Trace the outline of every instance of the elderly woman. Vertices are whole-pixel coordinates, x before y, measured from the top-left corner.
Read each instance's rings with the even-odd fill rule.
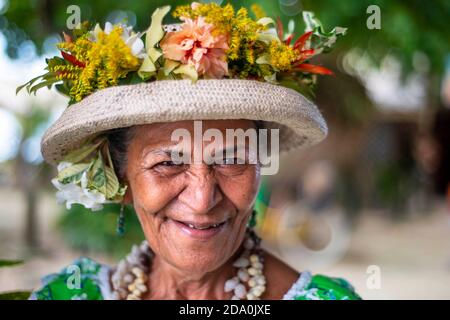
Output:
[[[103,30],[97,25],[92,31],[81,27],[74,36],[64,35],[64,42],[59,45],[63,56],[48,60],[48,72],[36,86],[36,78],[26,85],[29,92],[58,81],[57,89],[69,96],[71,105],[47,131],[42,140],[42,153],[47,162],[58,166],[58,175],[52,182],[58,188],[57,199],[68,207],[78,202],[93,210],[100,209],[103,203],[122,203],[118,229],[123,230],[123,205],[133,205],[147,239],[113,268],[86,258],[81,258],[60,272],[46,277],[43,287],[33,292],[31,299],[356,299],[360,298],[345,280],[297,271],[259,247],[260,240],[253,230],[255,201],[264,167],[261,158],[270,149],[270,161],[275,162],[279,151],[314,145],[326,136],[326,125],[317,108],[297,91],[280,85],[282,79],[291,80],[291,85],[306,86],[313,80],[312,73],[330,73],[326,69],[305,63],[307,59],[331,46],[330,41],[344,32],[337,28],[326,35],[311,13],[304,13],[309,30],[292,44],[292,35],[285,37],[279,23],[277,30],[271,27],[273,20],[263,16],[253,21],[242,8],[235,14],[231,5],[195,4],[176,8],[174,15],[182,20],[182,24],[162,26],[161,22],[169,7],[156,9],[144,41],[127,26],[107,24]],[[252,141],[252,131],[258,139]],[[243,132],[244,139],[236,143]],[[237,134],[228,139],[229,132]]]

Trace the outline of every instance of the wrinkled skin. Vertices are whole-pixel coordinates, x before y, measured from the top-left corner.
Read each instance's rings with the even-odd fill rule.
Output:
[[[192,142],[191,155],[197,148],[206,147],[210,142],[201,142],[201,146],[194,143],[194,121],[179,121],[181,122],[149,124],[137,127],[133,138],[128,147],[125,180],[128,186],[124,202],[133,204],[151,248],[155,253],[148,282],[149,290],[144,299],[229,299],[232,295],[223,291],[224,282],[235,275],[236,271],[232,264],[240,252],[248,220],[251,214],[260,182],[260,166],[256,164],[232,164],[226,159],[224,164],[207,165],[203,162],[186,164],[173,164],[169,151],[178,143],[171,141],[171,134],[175,129],[184,128],[191,132]],[[298,277],[298,273],[266,252],[265,257],[265,272],[268,282],[268,289],[262,298],[271,299],[280,299]],[[216,128],[224,134],[226,129],[243,129],[254,128],[254,122],[247,120],[203,120],[203,129]],[[180,222],[204,225],[223,223],[218,233],[206,238],[193,237],[181,227]],[[224,142],[224,150],[228,146]]]

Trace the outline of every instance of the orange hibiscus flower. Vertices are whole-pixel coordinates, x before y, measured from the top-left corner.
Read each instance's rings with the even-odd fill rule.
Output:
[[[199,75],[203,75],[207,78],[221,79],[228,74],[228,65],[226,61],[226,50],[229,49],[228,42],[228,36],[224,35],[213,35],[214,26],[206,22],[202,16],[194,20],[187,18],[181,18],[183,22],[180,31],[168,32],[160,43],[165,58],[182,62],[180,63],[193,65]]]

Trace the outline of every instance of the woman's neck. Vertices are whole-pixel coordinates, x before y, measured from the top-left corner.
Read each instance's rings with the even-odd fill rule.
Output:
[[[158,256],[153,257],[151,269],[147,285],[149,289],[143,299],[175,299],[198,300],[206,299],[221,300],[226,300],[231,298],[232,293],[224,293],[224,285],[226,281],[234,276],[235,270],[233,263],[240,254],[241,250],[240,248],[227,262],[218,268],[212,271],[204,273],[200,273],[184,272],[171,265]]]

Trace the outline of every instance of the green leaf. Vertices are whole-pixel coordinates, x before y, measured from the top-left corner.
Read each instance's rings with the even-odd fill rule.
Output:
[[[64,184],[67,184],[72,182],[77,183],[81,181],[82,174],[89,168],[90,164],[88,163],[78,163],[80,164],[75,164],[65,169],[58,173],[57,178],[58,181]]]
[[[257,22],[257,23],[262,25],[265,26],[269,25],[270,24],[275,24],[275,22],[272,18],[268,17],[262,17],[264,18],[260,18]]]
[[[164,75],[167,76],[177,67],[180,65],[180,62],[168,59],[165,59],[163,69]]]
[[[196,82],[198,78],[198,74],[193,65],[181,65],[173,71],[173,73],[182,75],[184,78],[188,78],[192,80],[192,82]]]
[[[89,143],[75,150],[64,157],[63,161],[69,162],[72,163],[77,163],[85,159],[105,141],[106,140],[102,139],[97,142],[92,144],[93,143]]]
[[[125,194],[127,189],[127,185],[123,185],[125,186],[120,186],[120,187],[116,195],[116,197],[119,196],[119,197],[123,197]]]
[[[44,87],[48,87],[50,89],[53,84],[57,82],[62,81],[54,77],[47,80],[41,82],[34,86],[29,89],[29,93],[34,93],[38,90]]]
[[[9,292],[0,294],[0,300],[28,300],[32,292],[28,291],[17,291],[15,292]]]
[[[165,7],[157,8],[153,13],[151,19],[151,24],[146,33],[146,42],[145,44],[147,51],[152,48],[162,39],[164,35],[164,31],[162,27],[162,21],[165,16],[170,11],[171,7],[169,6],[163,6]]]
[[[111,167],[105,166],[106,180],[106,198],[109,199],[113,199],[118,192],[120,187],[119,181],[114,171]]]
[[[129,72],[126,76],[125,78],[121,78],[119,81],[120,86],[121,85],[125,85],[136,84],[142,83],[142,80],[137,73],[138,72]]]
[[[265,53],[267,54],[264,54],[258,57],[255,62],[258,64],[270,64],[270,59],[269,54]]]
[[[0,260],[0,267],[9,267],[18,265],[23,264],[23,261],[21,260]]]
[[[68,64],[66,60],[61,57],[57,56],[54,56],[54,57],[46,59],[47,68],[54,68],[55,66],[62,65],[66,65]]]
[[[146,55],[142,64],[137,72],[137,73],[141,79],[145,81],[152,77],[152,76],[156,74],[156,67],[154,63],[148,55]]]
[[[147,52],[148,54],[148,55],[153,62],[156,63],[159,58],[163,55],[162,50],[154,48],[149,48]]]
[[[103,194],[106,195],[106,184],[107,180],[104,167],[102,156],[100,151],[99,150],[98,155],[93,164],[90,171],[90,173],[91,171],[89,184],[94,188]]]
[[[273,29],[267,29],[269,30],[265,30],[258,32],[257,33],[257,40],[265,43],[268,44],[272,41],[274,41],[281,42],[275,30]]]
[[[303,19],[306,26],[305,32],[313,31],[317,29],[318,30],[323,33],[323,28],[321,22],[316,18],[314,13],[309,11],[303,11]]]
[[[17,87],[16,90],[16,96],[24,87],[28,87],[28,88],[35,82],[40,79],[44,77],[47,73],[38,76],[32,79],[26,83],[22,85]]]
[[[70,89],[67,87],[67,83],[63,83],[59,84],[56,84],[55,87],[57,91],[64,95],[68,97],[70,96],[69,91],[70,93]]]
[[[306,27],[305,32],[312,31],[313,33],[310,40],[311,44],[310,47],[315,49],[315,54],[319,54],[323,52],[330,52],[338,38],[346,34],[347,29],[340,27],[336,27],[329,32],[325,32],[321,23],[315,16],[313,12],[305,11],[303,13],[303,19],[305,23]]]

